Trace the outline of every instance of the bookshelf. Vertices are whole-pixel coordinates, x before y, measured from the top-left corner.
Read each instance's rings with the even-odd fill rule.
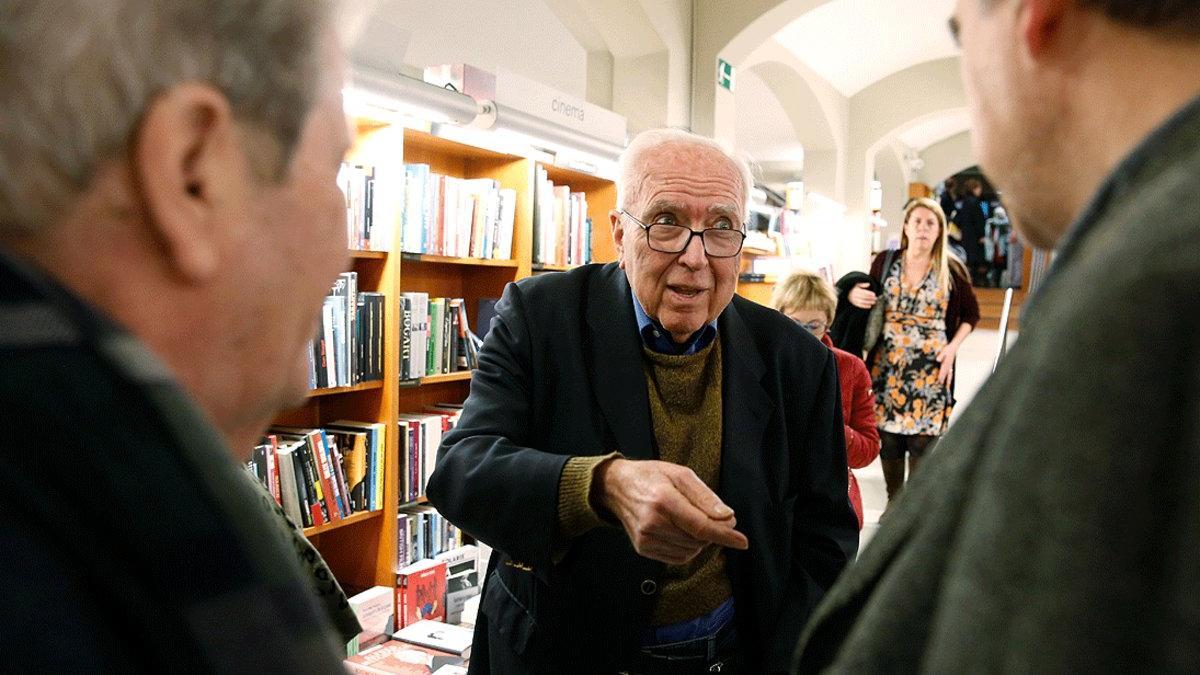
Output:
[[[393,233],[391,251],[349,251],[350,269],[358,273],[359,290],[385,294],[384,380],[347,387],[311,390],[304,404],[277,417],[276,424],[318,428],[340,420],[385,423],[383,508],[304,530],[342,584],[351,592],[376,585],[391,586],[395,583],[397,516],[399,507],[426,504],[425,497],[400,505],[398,479],[403,463],[398,425],[401,416],[442,403],[461,403],[468,394],[472,372],[462,371],[403,381],[400,376],[401,293],[422,291],[432,297],[463,298],[470,327],[477,329],[479,299],[500,297],[506,284],[539,273],[567,270],[568,266],[532,265],[534,182],[538,159],[475,147],[385,121],[363,119],[355,121],[356,141],[346,161],[373,167],[376,172],[375,215],[384,214]],[[404,196],[380,189],[379,175],[404,176],[404,164],[429,164],[431,172],[463,179],[488,178],[516,191],[512,259],[477,259],[401,252]],[[607,179],[552,165],[542,165],[553,182],[587,194],[588,212],[594,223],[591,244],[595,263],[615,260],[608,214],[616,205],[616,185]],[[384,183],[395,193],[397,180]],[[395,208],[379,208],[391,199]]]

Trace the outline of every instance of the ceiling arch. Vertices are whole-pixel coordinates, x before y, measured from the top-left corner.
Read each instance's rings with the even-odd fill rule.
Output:
[[[847,97],[852,97],[876,82],[921,63],[956,56],[958,51],[943,23],[953,12],[954,0],[906,0],[902,2],[882,2],[878,0],[831,0],[796,17],[774,35],[775,39]]]

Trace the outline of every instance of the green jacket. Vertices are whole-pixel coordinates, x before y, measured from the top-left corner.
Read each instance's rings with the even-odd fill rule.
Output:
[[[801,641],[795,664],[797,672],[895,673],[987,673],[1200,672],[1200,414],[1200,115],[1198,100],[1153,134],[1118,168],[1073,229],[1041,290],[1023,312],[1021,338],[899,499],[874,541],[827,595]]]
[[[359,629],[340,588],[317,553],[240,466],[200,411],[181,390],[161,362],[125,331],[47,278],[0,251],[0,428],[4,435],[0,477],[0,613],[6,626],[0,632],[0,670],[51,672],[253,672],[340,673],[345,640]]]

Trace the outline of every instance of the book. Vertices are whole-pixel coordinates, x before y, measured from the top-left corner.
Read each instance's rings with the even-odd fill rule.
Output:
[[[465,545],[436,554],[435,559],[447,563],[446,623],[457,624],[462,620],[462,614],[467,600],[479,594],[481,589],[477,567],[479,549],[473,545]]]
[[[293,455],[296,446],[292,444],[283,444],[278,446],[276,454],[280,475],[281,505],[286,515],[297,525],[305,526],[305,520],[302,514],[296,475],[296,468]]]
[[[446,563],[432,560],[423,560],[401,569],[397,574],[397,582],[395,590],[395,614],[399,627],[405,627],[423,619],[442,621],[445,617]]]
[[[380,422],[361,422],[345,420],[339,420],[326,426],[327,431],[344,434],[365,434],[364,463],[363,491],[364,510],[378,510],[383,508],[383,491],[386,423]]]
[[[465,659],[470,657],[473,631],[468,628],[452,625],[438,621],[422,620],[398,630],[394,635],[394,639],[461,656]]]
[[[393,589],[383,586],[376,586],[350,597],[349,604],[363,629],[358,636],[358,646],[360,650],[385,642],[395,629],[395,606]]]
[[[392,640],[365,650],[348,658],[344,662],[349,672],[367,675],[433,675],[436,671],[445,675],[444,667],[459,667],[464,665],[464,660],[461,656],[406,642]]]

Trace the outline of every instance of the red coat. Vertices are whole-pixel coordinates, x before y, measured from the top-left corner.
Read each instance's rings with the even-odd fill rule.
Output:
[[[834,353],[839,375],[841,389],[847,461],[850,469],[863,468],[871,464],[879,454],[880,442],[874,409],[875,403],[870,376],[862,360],[847,352],[833,346],[827,333],[822,340]],[[848,479],[850,500],[858,518],[860,530],[863,525],[863,510],[860,490],[854,475],[850,470]]]

